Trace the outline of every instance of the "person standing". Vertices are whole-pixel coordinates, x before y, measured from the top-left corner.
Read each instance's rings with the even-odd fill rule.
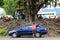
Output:
[[[20,8],[16,8],[15,15],[15,16],[18,21],[21,13],[21,9]]]
[[[22,15],[20,15],[20,21],[22,21]]]
[[[32,29],[33,37],[35,37],[36,31],[36,23],[32,23]]]

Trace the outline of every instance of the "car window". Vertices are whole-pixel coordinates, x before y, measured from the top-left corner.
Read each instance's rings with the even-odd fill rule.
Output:
[[[27,27],[31,27],[33,26],[29,26]]]
[[[27,28],[31,28],[33,26],[24,25],[19,27],[21,29]]]
[[[26,28],[25,24],[24,26],[21,26],[20,29],[25,29]]]

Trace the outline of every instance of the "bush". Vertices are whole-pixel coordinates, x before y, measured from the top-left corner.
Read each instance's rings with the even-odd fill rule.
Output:
[[[7,32],[6,30],[0,29],[0,34],[1,36],[5,36]]]

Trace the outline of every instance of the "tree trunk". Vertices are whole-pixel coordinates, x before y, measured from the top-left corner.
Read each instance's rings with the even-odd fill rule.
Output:
[[[37,6],[34,4],[40,0],[31,0],[32,6],[32,10],[33,12],[32,17],[32,21],[36,22],[37,10]]]

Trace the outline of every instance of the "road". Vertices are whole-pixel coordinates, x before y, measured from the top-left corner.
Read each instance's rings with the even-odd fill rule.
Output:
[[[0,38],[0,40],[60,40],[60,38],[49,37],[47,38]]]

